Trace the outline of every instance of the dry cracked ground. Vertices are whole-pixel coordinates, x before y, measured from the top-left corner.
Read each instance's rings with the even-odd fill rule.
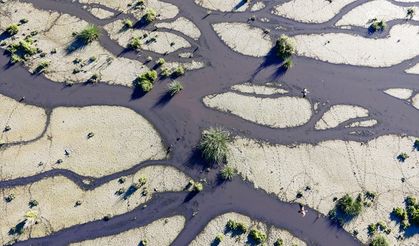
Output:
[[[7,245],[308,245],[419,245],[419,1],[411,0],[181,0],[0,0],[0,129],[0,245]],[[221,158],[209,158],[202,143],[209,129],[222,129],[215,140],[220,147]]]

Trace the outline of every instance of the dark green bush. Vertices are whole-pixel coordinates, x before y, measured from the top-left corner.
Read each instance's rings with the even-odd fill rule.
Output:
[[[354,199],[349,195],[347,194],[341,198],[337,201],[336,208],[342,212],[344,214],[350,217],[354,217],[359,215],[362,211],[362,200],[359,195],[356,199]]]
[[[150,92],[153,87],[154,83],[157,78],[157,72],[154,70],[150,70],[139,75],[139,76],[136,81],[136,85],[141,87],[144,92]]]
[[[151,23],[152,22],[156,19],[157,15],[157,13],[155,9],[151,8],[147,8],[144,15],[144,19],[147,23]]]
[[[374,21],[373,21],[369,28],[370,32],[384,31],[387,26],[387,24],[382,20],[380,21],[376,20]]]
[[[247,227],[244,223],[240,222],[237,222],[230,219],[227,223],[226,225],[227,229],[236,233],[241,234],[246,233],[247,231]]]
[[[16,24],[12,24],[10,25],[6,28],[6,32],[10,35],[12,36],[18,33],[19,31],[19,26]]]
[[[81,40],[84,44],[88,44],[98,39],[99,38],[101,33],[99,28],[97,26],[93,25],[89,25],[77,35],[77,39]]]
[[[369,245],[372,246],[390,246],[390,245],[387,239],[382,235],[377,235],[370,243]]]

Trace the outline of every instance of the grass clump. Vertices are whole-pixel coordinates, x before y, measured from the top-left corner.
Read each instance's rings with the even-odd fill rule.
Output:
[[[276,41],[276,45],[275,47],[276,51],[276,55],[281,58],[281,59],[286,60],[292,56],[295,52],[296,51],[294,43],[292,42],[291,38],[286,35],[281,35],[279,39]]]
[[[348,194],[347,194],[342,197],[343,198],[338,199],[336,203],[334,208],[330,211],[328,215],[331,220],[341,225],[351,220],[362,212],[363,207],[363,203],[362,199],[361,194],[358,194],[358,195],[355,199]]]
[[[124,19],[123,22],[123,24],[125,28],[132,28],[133,26],[133,22],[129,19]]]
[[[19,28],[18,24],[13,24],[9,25],[6,29],[6,32],[10,35],[12,36],[17,34],[19,32]]]
[[[143,43],[140,37],[132,37],[128,44],[128,48],[130,48],[136,50],[140,49]]]
[[[185,74],[185,69],[182,65],[178,65],[180,66],[177,66],[175,70],[174,70],[172,74],[177,77],[181,76]]]
[[[156,63],[158,66],[163,66],[161,65],[165,64],[165,62],[166,62],[164,58],[159,58]]]
[[[223,180],[228,181],[226,180],[231,181],[237,173],[237,170],[234,168],[230,166],[227,165],[223,167],[220,172],[220,176],[222,179]]]
[[[139,75],[136,81],[137,83],[136,85],[141,87],[141,88],[144,92],[148,92],[151,91],[154,85],[154,83],[157,78],[157,72],[154,70],[150,70]]]
[[[284,244],[284,243],[283,239],[278,239],[274,242],[274,246],[283,246]]]
[[[369,28],[370,32],[374,33],[375,32],[380,31],[384,31],[386,29],[387,25],[385,21],[381,20],[382,21],[374,20],[371,24]]]
[[[267,235],[263,232],[257,229],[252,229],[251,231],[250,229],[249,237],[253,240],[258,244],[264,243],[267,239]]]
[[[150,23],[156,20],[157,14],[156,10],[152,8],[147,8],[145,12],[144,17],[143,17],[146,22],[149,23]]]
[[[77,35],[77,39],[81,41],[85,44],[88,44],[98,39],[99,38],[101,33],[99,28],[95,25],[89,25]]]
[[[247,227],[244,223],[235,221],[230,219],[227,223],[226,226],[227,229],[234,232],[235,233],[239,234],[243,234],[247,232],[248,228]]]
[[[390,245],[387,239],[382,235],[377,235],[370,243],[369,245],[372,246],[390,246]]]
[[[196,192],[201,192],[203,189],[203,184],[199,182],[194,182],[193,185],[193,190]]]
[[[50,62],[48,61],[44,61],[40,62],[36,68],[35,67],[34,73],[41,73],[45,72],[45,71],[48,67],[50,64]]]
[[[230,140],[230,133],[222,128],[210,128],[204,131],[203,131],[199,145],[199,148],[202,152],[203,157],[207,160],[216,162],[221,163],[225,161],[229,150],[228,143]]]
[[[397,156],[397,159],[401,162],[403,162],[410,157],[409,156],[407,153],[403,152],[401,153]]]
[[[171,96],[173,96],[182,91],[183,89],[183,85],[178,81],[173,81],[168,84],[168,89]]]
[[[33,46],[33,41],[30,37],[26,37],[25,39],[18,41],[20,42],[10,44],[7,48],[7,51],[10,55],[10,63],[14,64],[25,60],[29,57],[37,53],[38,49],[37,48]]]

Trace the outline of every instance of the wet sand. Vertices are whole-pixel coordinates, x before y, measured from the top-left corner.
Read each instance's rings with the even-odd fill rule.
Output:
[[[226,212],[235,211],[287,230],[310,245],[360,245],[358,241],[342,229],[332,226],[325,217],[317,218],[318,213],[310,209],[305,219],[298,212],[298,205],[282,202],[260,190],[254,190],[252,185],[237,178],[232,182],[220,185],[215,180],[217,170],[202,172],[205,167],[195,148],[203,129],[216,125],[223,126],[235,133],[279,144],[286,144],[302,142],[313,143],[330,139],[365,141],[384,134],[404,134],[419,136],[419,130],[414,122],[419,122],[419,115],[416,109],[384,94],[383,89],[393,87],[402,87],[419,91],[418,76],[404,73],[405,69],[419,61],[418,57],[389,68],[366,68],[342,65],[335,65],[300,57],[294,58],[295,67],[283,75],[278,69],[279,64],[270,58],[252,58],[235,53],[218,38],[211,25],[225,21],[231,22],[235,21],[246,22],[251,14],[247,12],[231,14],[215,12],[206,18],[206,10],[194,4],[192,0],[168,1],[178,6],[182,16],[192,20],[202,33],[200,40],[192,42],[192,52],[197,46],[196,56],[204,57],[210,65],[203,69],[189,72],[183,77],[184,91],[170,100],[166,97],[166,80],[157,82],[153,91],[144,96],[134,93],[130,88],[102,84],[92,85],[76,85],[69,87],[49,81],[42,76],[32,76],[21,66],[7,67],[7,56],[0,56],[0,93],[16,99],[25,96],[25,102],[49,109],[60,106],[115,105],[131,108],[149,120],[161,135],[166,145],[174,145],[170,160],[163,162],[177,167],[195,179],[206,177],[210,183],[203,192],[191,198],[185,193],[180,194],[168,193],[155,196],[146,209],[136,209],[128,213],[118,216],[107,222],[97,221],[71,227],[44,238],[32,239],[18,244],[23,245],[65,245],[69,243],[117,233],[147,224],[160,218],[178,214],[184,215],[187,219],[185,228],[172,245],[187,245],[206,225],[213,218]],[[202,102],[203,96],[225,92],[231,85],[248,81],[258,82],[279,81],[286,85],[290,95],[300,95],[301,88],[308,88],[310,102],[324,102],[328,106],[336,104],[354,104],[367,108],[370,112],[370,116],[378,120],[379,124],[357,135],[349,134],[353,130],[340,127],[326,131],[313,131],[314,125],[329,107],[321,107],[306,125],[290,129],[275,129],[255,124],[231,115],[206,108]],[[255,26],[272,26],[279,23],[289,28],[288,34],[323,32],[335,31],[333,24],[351,9],[345,8],[328,22],[316,26],[298,23],[270,14],[273,2],[267,2],[267,7],[256,15],[271,18],[271,23],[255,22]],[[79,186],[90,189],[115,178],[132,173],[144,166],[158,164],[160,161],[150,161],[138,165],[128,170],[98,179],[88,186],[81,182],[83,177],[66,170],[55,170],[33,177],[1,182],[0,187],[31,183],[44,177],[61,174],[75,181]],[[79,4],[68,1],[46,0],[27,1],[40,8],[55,10],[71,14],[98,25],[104,25],[119,18],[124,18],[124,13],[105,20],[96,19],[86,10],[81,9]],[[121,55],[122,47],[104,35],[99,42],[114,55]],[[135,53],[123,53],[124,57],[141,60],[152,52],[143,52],[143,56],[138,58]],[[172,59],[179,59],[176,52],[167,56]],[[283,33],[273,29],[272,35]],[[199,211],[196,216],[192,216],[193,211]]]

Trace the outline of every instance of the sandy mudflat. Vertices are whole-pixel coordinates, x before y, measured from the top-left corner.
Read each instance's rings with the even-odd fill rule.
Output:
[[[323,0],[291,0],[286,2],[275,7],[273,13],[277,15],[282,16],[294,20],[302,22],[315,23],[320,23],[325,22],[329,20],[335,16],[343,7],[355,1],[356,0],[334,0],[330,2]]]
[[[306,244],[288,232],[263,223],[259,221],[255,221],[248,217],[237,213],[227,213],[217,217],[210,221],[203,231],[191,242],[190,246],[199,246],[214,245],[214,240],[217,235],[223,235],[224,240],[217,245],[233,246],[246,245],[246,243],[248,240],[248,233],[243,234],[239,236],[232,236],[230,232],[225,231],[228,220],[232,220],[243,223],[249,227],[248,231],[253,228],[263,231],[267,236],[267,240],[266,245],[274,245],[274,242],[279,239],[282,239],[284,243],[284,246],[289,246],[293,245],[300,246],[305,246]]]
[[[2,167],[0,179],[4,180],[30,176],[56,168],[71,170],[81,175],[99,177],[127,169],[143,161],[148,160],[164,159],[166,155],[166,150],[158,133],[148,121],[140,115],[129,109],[121,107],[103,106],[91,106],[80,108],[57,108],[53,110],[50,122],[45,135],[40,139],[25,145],[19,145],[3,148],[0,152],[0,162]],[[93,133],[94,137],[88,138],[89,133]]]
[[[114,14],[114,13],[101,8],[93,8],[89,9],[89,12],[93,14],[96,17],[100,19],[104,19],[109,18],[115,15]]]
[[[273,47],[273,43],[269,35],[264,33],[262,29],[248,25],[249,24],[241,23],[234,22],[232,23],[219,23],[213,25],[214,30],[226,45],[235,51],[242,54],[252,56],[259,57],[267,55],[272,48]]]
[[[348,120],[360,117],[368,117],[368,110],[364,108],[358,106],[348,105],[333,105],[329,110],[325,112],[321,119],[315,124],[315,129],[319,130],[323,130],[337,127],[340,124]]]
[[[403,99],[405,100],[409,99],[412,95],[413,91],[411,89],[401,88],[391,88],[384,91],[384,92],[389,95],[395,97],[399,99]]]
[[[0,142],[1,144],[6,143],[10,143],[15,142],[32,140],[41,135],[46,126],[47,117],[44,109],[15,101],[15,100],[0,94],[0,129],[1,133]]]
[[[276,87],[276,85],[272,83],[267,83],[263,85],[254,84],[250,83],[245,83],[241,84],[238,84],[231,87],[232,90],[241,91],[239,92],[261,95],[269,95],[280,94],[284,94],[288,93],[288,91],[281,88]]]
[[[256,1],[258,2],[255,2],[252,6],[250,10],[253,11],[258,11],[264,9],[266,5],[262,2],[260,1]]]
[[[412,104],[415,108],[419,109],[419,93],[415,95],[412,99]]]
[[[195,0],[195,3],[205,8],[212,10],[220,11],[225,12],[239,12],[244,11],[248,8],[249,4],[250,3],[247,3],[242,0]]]
[[[32,4],[22,3],[16,0],[12,0],[0,6],[0,17],[2,21],[0,24],[0,31],[5,30],[11,23],[17,23],[24,18],[29,21],[25,24],[21,25],[19,33],[14,36],[5,40],[7,44],[13,43],[17,42],[34,31],[39,33],[31,38],[34,40],[33,48],[39,48],[42,52],[32,56],[24,63],[32,73],[43,62],[50,63],[43,73],[47,78],[57,82],[76,83],[84,83],[94,76],[105,83],[131,86],[134,79],[147,68],[141,62],[124,58],[116,57],[106,50],[96,41],[85,46],[74,49],[74,40],[73,33],[81,32],[84,28],[88,26],[88,23],[75,17],[69,15],[35,9]],[[122,69],[118,69],[119,73],[115,76],[115,68],[125,67]]]
[[[179,13],[179,9],[175,5],[161,1],[157,0],[148,0],[146,1],[143,9],[139,8],[135,8],[136,0],[117,0],[119,1],[111,0],[79,0],[80,3],[91,4],[100,4],[109,8],[127,13],[133,14],[137,19],[141,19],[145,12],[145,9],[150,8],[155,9],[158,15],[157,19],[166,19],[173,18]]]
[[[419,74],[419,63],[410,68],[406,70],[407,73],[418,74]]]
[[[396,19],[407,19],[407,11],[409,7],[403,7],[395,5],[390,2],[386,0],[377,0],[375,1],[371,1],[361,5],[353,9],[348,13],[342,17],[343,18],[336,23],[337,26],[353,26],[370,27],[373,18],[380,20],[388,21]],[[419,15],[413,15],[413,20],[419,20]],[[419,9],[414,7],[416,14]]]
[[[153,222],[143,227],[137,228],[111,236],[103,237],[72,244],[70,245],[77,246],[93,246],[112,245],[117,246],[121,245],[128,246],[138,246],[143,240],[147,240],[147,245],[164,246],[169,246],[180,232],[183,228],[185,223],[185,218],[182,216],[172,216],[174,217],[163,218]]]
[[[124,27],[123,20],[118,20],[114,22],[109,24],[104,27],[109,34],[111,39],[115,40],[123,47],[128,47],[129,43],[133,37],[144,37],[144,33],[148,36],[142,39],[143,43],[141,46],[141,49],[155,52],[161,54],[167,53],[171,53],[179,49],[184,48],[190,48],[190,43],[183,38],[175,34],[167,32],[159,32],[161,31],[151,32],[146,30],[138,29],[125,29]],[[156,41],[152,41],[153,38]]]
[[[321,142],[316,145],[306,144],[301,144],[294,146],[274,145],[253,140],[237,137],[231,145],[231,154],[228,158],[229,164],[237,168],[243,177],[254,183],[256,187],[263,189],[286,201],[294,201],[304,203],[324,214],[328,213],[334,206],[333,197],[341,197],[347,193],[356,196],[359,192],[368,191],[377,193],[376,199],[371,208],[364,208],[363,212],[349,224],[345,225],[345,229],[351,232],[355,229],[359,231],[358,238],[364,242],[368,242],[367,229],[368,224],[384,221],[393,230],[388,237],[392,245],[411,245],[419,239],[418,234],[401,242],[396,242],[395,237],[398,232],[398,225],[389,217],[393,207],[404,206],[404,198],[408,195],[419,196],[419,169],[417,165],[419,158],[419,152],[412,149],[416,137],[401,137],[394,135],[387,135],[376,138],[364,144],[352,141],[333,140]],[[407,153],[410,157],[404,162],[397,161],[397,156],[403,152]],[[296,199],[297,192],[302,193],[302,198]]]
[[[332,63],[374,67],[387,67],[398,64],[419,55],[419,51],[416,40],[419,38],[419,26],[407,24],[392,26],[388,37],[377,39],[342,33],[315,34],[294,36],[297,44],[297,54]],[[353,45],[355,43],[358,45]]]
[[[178,31],[196,40],[198,40],[201,34],[201,33],[197,26],[191,21],[183,17],[179,17],[179,18],[171,22],[166,22],[158,23],[157,22],[156,27],[161,28],[166,28]]]
[[[213,108],[221,111],[230,113],[255,123],[276,128],[284,128],[300,126],[308,122],[312,115],[311,106],[308,100],[302,98],[285,96],[277,98],[263,98],[247,95],[243,95],[232,92],[227,92],[221,94],[208,96],[203,99],[204,103],[207,107]]]
[[[0,215],[2,219],[0,221],[1,245],[13,239],[23,240],[28,239],[30,233],[31,238],[45,236],[62,229],[75,225],[101,219],[108,214],[113,216],[125,213],[130,211],[151,199],[153,194],[156,193],[155,188],[158,192],[171,191],[182,191],[188,183],[189,179],[185,174],[172,167],[166,166],[150,166],[140,170],[135,174],[125,177],[126,181],[122,184],[116,179],[102,185],[92,190],[86,191],[81,189],[74,183],[70,180],[62,176],[47,178],[28,185],[9,188],[1,189],[1,193],[4,197],[14,193],[15,199],[8,203],[2,199],[0,202]],[[8,231],[22,221],[26,212],[31,210],[37,212],[37,224],[27,228],[22,235],[9,235]],[[130,195],[123,194],[119,195],[114,193],[122,188],[128,191],[130,186],[141,177],[146,177],[148,182]],[[40,204],[31,209],[28,204],[33,198]],[[75,206],[77,201],[81,201],[81,205]],[[144,195],[143,190],[147,190],[148,194]]]
[[[347,127],[370,127],[375,126],[378,122],[377,120],[373,119],[369,120],[367,120],[354,122],[348,125]]]

